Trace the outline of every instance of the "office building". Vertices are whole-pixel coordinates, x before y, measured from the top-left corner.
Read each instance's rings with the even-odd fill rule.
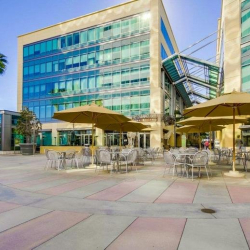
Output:
[[[146,133],[140,133],[138,137],[138,145],[142,147],[160,147],[170,138],[170,128],[166,126],[169,116],[182,113],[183,108],[193,105],[191,97],[195,94],[193,90],[187,91],[186,84],[187,76],[182,80],[183,58],[171,56],[178,55],[179,51],[165,10],[161,0],[133,0],[128,2],[41,29],[18,37],[18,99],[17,108],[19,112],[25,106],[34,112],[43,124],[43,137],[48,137],[53,145],[72,145],[71,136],[73,129],[77,138],[73,143],[77,145],[91,144],[91,129],[89,124],[71,124],[59,122],[51,118],[54,112],[94,102],[151,126],[153,131]],[[96,129],[96,145],[110,144],[108,145],[118,144],[118,133]],[[176,72],[181,76],[173,83],[174,73]],[[210,90],[200,95],[214,95],[214,91]],[[164,66],[161,61],[171,58]]]

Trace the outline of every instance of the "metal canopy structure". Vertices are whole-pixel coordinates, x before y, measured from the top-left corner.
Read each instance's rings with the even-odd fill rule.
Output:
[[[219,86],[218,85],[219,80],[220,68],[216,63],[214,63],[196,58],[189,55],[179,54],[174,54],[167,58],[162,61],[162,66],[163,68],[171,79],[173,83],[184,100],[184,101],[187,106],[191,106],[196,103],[201,103],[216,97],[217,90]]]

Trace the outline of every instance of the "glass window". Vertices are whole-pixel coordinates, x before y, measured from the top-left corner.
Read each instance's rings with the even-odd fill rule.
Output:
[[[59,65],[58,61],[53,61],[53,72],[57,72],[59,69]]]
[[[113,23],[112,26],[113,33],[113,37],[117,38],[120,37],[121,32],[120,25],[120,21]]]
[[[29,86],[29,98],[33,98],[34,96],[34,86]]]
[[[44,97],[46,93],[46,85],[44,84],[43,83],[40,87],[40,97]]]
[[[80,90],[80,80],[78,79],[74,79],[73,82],[73,86],[75,91]]]
[[[121,23],[121,33],[124,35],[128,35],[130,30],[130,23],[129,19],[125,20],[122,20]]]
[[[112,99],[107,99],[109,100],[103,100],[103,103],[104,107],[105,107],[112,110]]]
[[[66,90],[66,86],[65,81],[61,81],[60,83],[59,81],[59,92],[65,92]]]
[[[166,52],[162,44],[161,45],[161,59],[163,60],[168,57]]]
[[[41,43],[35,45],[34,55],[35,54],[36,55],[40,54],[40,44]]]
[[[27,76],[29,73],[29,67],[24,67],[23,71],[24,73],[23,72],[24,76]]]
[[[81,78],[81,88],[82,90],[86,90],[88,88],[87,79],[88,78]]]
[[[149,27],[150,16],[150,12],[147,12],[143,13],[140,17],[140,29],[147,30]]]
[[[32,65],[33,66],[29,66],[29,75],[33,75],[34,73],[34,66]]]
[[[121,81],[121,75],[120,71],[115,71],[117,72],[113,72],[113,83],[114,87],[120,87]]]
[[[161,31],[167,45],[171,53],[172,54],[176,53],[175,52],[170,38],[168,32],[164,23],[161,17]]]
[[[104,62],[106,63],[110,63],[110,62],[112,58],[111,49],[105,49],[104,52]]]
[[[250,92],[250,65],[249,65],[242,67],[242,91],[246,92]]]
[[[107,39],[111,38],[112,34],[112,28],[111,24],[104,26],[104,30],[103,28],[104,33],[105,34],[103,34],[105,39]]]
[[[30,45],[32,46],[29,46],[29,55],[34,55],[34,45]]]
[[[65,109],[69,109],[73,107],[73,104],[71,103],[66,103],[65,105]]]
[[[39,98],[40,86],[38,85],[37,84],[34,88],[34,96],[37,98]]]
[[[24,87],[23,90],[23,95],[24,99],[27,99],[28,97],[28,87]]]
[[[61,59],[60,61],[59,59],[59,70],[64,70],[65,68],[65,59]]]
[[[149,57],[149,40],[145,40],[147,41],[141,41],[140,45],[140,49],[141,59],[144,59]]]
[[[35,73],[36,75],[40,74],[40,64],[36,64],[38,65],[35,65]]]
[[[125,111],[130,110],[130,98],[126,97],[124,97],[120,100],[122,100],[122,110]]]
[[[78,102],[74,102],[73,105],[73,109],[75,107],[79,107],[80,105],[80,103]]]
[[[139,68],[132,68],[131,71],[131,85],[138,85],[140,80],[140,72]]]
[[[52,43],[53,45],[52,44],[53,50],[57,50],[58,48],[58,39],[53,39]]]
[[[59,91],[59,83],[57,82],[54,83],[54,88],[53,93],[58,93]]]
[[[101,65],[103,62],[103,51],[97,51],[96,53],[96,57],[95,60],[96,58],[96,63]]]
[[[23,56],[26,57],[29,55],[29,48],[28,47],[24,47],[23,52]]]
[[[242,12],[241,23],[241,36],[244,37],[250,35],[250,9],[248,9]]]
[[[73,58],[71,57],[69,58],[67,58],[66,61],[66,69],[68,69],[72,68],[72,66]]]
[[[46,108],[46,118],[50,118],[49,119],[53,116],[52,115],[51,105],[47,105]]]
[[[34,108],[34,112],[36,115],[36,117],[40,118],[39,107],[39,106],[35,107]]]
[[[72,85],[72,80],[68,80],[66,83],[66,88],[67,92],[72,91],[73,86]]]
[[[140,107],[142,109],[151,107],[150,106],[150,102],[149,104],[150,98],[150,96],[141,96],[140,99],[140,104],[141,102]]]
[[[87,64],[87,54],[85,54],[81,55],[80,67],[81,66],[86,66]]]
[[[95,64],[95,52],[90,52],[92,53],[88,53],[88,65],[92,65]]]
[[[42,42],[41,45],[40,51],[41,53],[45,53],[46,51],[46,42]]]
[[[76,45],[74,44],[79,44],[79,33],[74,33],[73,36],[73,44]]]
[[[44,63],[42,63],[40,67],[40,73],[45,73],[46,71],[46,64]]]
[[[130,98],[131,105],[131,109],[139,109],[140,103],[140,97],[138,96],[134,96]]]
[[[52,40],[48,41],[47,42],[47,52],[53,51],[52,50]]]
[[[80,34],[80,41],[82,44],[86,44],[87,42],[87,31],[82,31]]]
[[[104,27],[98,27],[94,30],[96,30],[96,40],[102,40],[104,35]]]
[[[112,53],[113,63],[120,63],[121,57],[121,47],[117,47],[112,49]]]
[[[97,75],[96,78],[96,86],[97,88],[101,88],[103,84],[103,76],[101,75]]]
[[[112,108],[113,110],[117,111],[121,110],[121,98],[114,98],[112,101],[112,105],[113,103]]]
[[[66,37],[61,37],[61,48],[65,48],[66,46]]]
[[[131,28],[131,32],[134,33],[140,32],[139,31],[139,17],[138,16],[136,17],[131,18],[130,22],[131,22],[130,26]]]
[[[72,46],[73,42],[72,35],[67,35],[67,46]]]
[[[112,74],[109,72],[108,72],[104,74],[103,79],[103,86],[105,87],[109,87],[109,89],[112,84]]]
[[[59,104],[58,107],[58,111],[66,110],[65,109],[65,104]]]
[[[94,41],[95,39],[95,29],[89,29],[88,32],[88,42]]]
[[[131,60],[137,60],[139,59],[140,51],[140,43],[133,43],[132,42],[130,51],[131,55]]]
[[[47,65],[47,72],[52,72],[52,62],[48,62]]]
[[[73,58],[73,67],[79,67],[80,63],[80,56],[79,55],[74,57]]]
[[[140,72],[140,76],[141,84],[148,84],[149,82],[149,78],[150,74],[149,70],[150,71],[148,66],[146,67],[141,67]]]
[[[91,89],[95,88],[95,77],[94,76],[90,76],[88,79],[88,85],[89,89]]]
[[[45,119],[45,106],[40,106],[40,119]]]
[[[121,47],[122,55],[122,62],[126,62],[129,61],[130,53],[130,48],[129,47],[131,46],[127,45],[125,45]]]
[[[129,86],[130,82],[130,70],[128,69],[124,69],[126,70],[122,70],[121,74],[122,82],[121,80],[122,87],[124,87]]]

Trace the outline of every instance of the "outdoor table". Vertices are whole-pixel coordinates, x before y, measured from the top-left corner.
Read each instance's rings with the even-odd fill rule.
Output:
[[[191,158],[198,152],[195,152],[191,153],[187,152],[186,153],[184,152],[182,153],[171,153],[176,157],[181,156],[185,156],[185,160],[186,162],[184,163],[186,166],[187,163],[188,156],[190,158]],[[188,171],[187,173],[187,178],[188,176]],[[186,167],[185,165],[185,169]],[[183,173],[182,174],[183,176]]]
[[[121,155],[125,157],[128,157],[126,156],[130,153],[128,152],[114,151],[116,152],[110,152],[112,160],[114,159],[114,161],[115,161],[117,165],[117,169],[118,171],[120,170],[119,166],[119,162],[120,156]]]

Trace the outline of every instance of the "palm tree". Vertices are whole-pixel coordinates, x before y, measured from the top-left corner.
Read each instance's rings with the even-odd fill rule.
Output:
[[[4,73],[6,69],[6,64],[8,63],[5,55],[4,55],[0,53],[0,75]]]

